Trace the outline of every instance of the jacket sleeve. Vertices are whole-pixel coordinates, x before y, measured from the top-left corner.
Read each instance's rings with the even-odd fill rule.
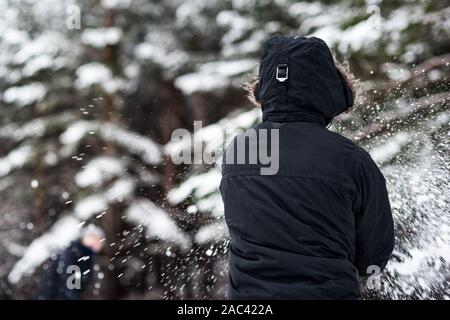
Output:
[[[368,276],[374,272],[368,270],[368,266],[376,266],[382,270],[384,269],[390,257],[394,247],[394,225],[387,191],[384,177],[374,161],[364,149],[357,147],[354,164],[355,172],[355,179],[356,191],[355,189],[353,208],[355,216],[356,243],[354,264],[358,270],[360,276]]]

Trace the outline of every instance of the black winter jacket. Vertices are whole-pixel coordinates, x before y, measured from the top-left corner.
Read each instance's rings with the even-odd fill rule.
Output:
[[[327,130],[326,125],[336,116],[353,105],[352,93],[335,67],[330,50],[322,40],[313,38],[276,36],[265,43],[262,54],[259,77],[258,97],[262,105],[263,121],[254,127],[258,133],[279,129],[279,138],[276,145],[268,139],[269,150],[279,150],[279,168],[275,175],[262,175],[260,169],[265,166],[259,161],[255,164],[230,162],[226,155],[240,153],[234,145],[245,133],[234,139],[225,152],[220,189],[225,207],[225,217],[231,238],[229,249],[229,299],[354,299],[360,297],[357,275],[369,276],[368,267],[374,265],[383,270],[394,247],[393,222],[384,177],[367,152],[339,134]],[[258,134],[256,144],[247,139],[246,157],[260,145],[261,140]]]

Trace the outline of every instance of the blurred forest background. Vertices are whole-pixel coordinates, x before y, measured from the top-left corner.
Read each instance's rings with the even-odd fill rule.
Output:
[[[247,101],[241,83],[256,73],[261,44],[274,34],[314,35],[322,38],[333,48],[340,59],[348,59],[353,71],[362,81],[363,92],[355,109],[335,120],[331,128],[367,148],[385,173],[395,218],[397,242],[393,258],[382,278],[382,287],[363,290],[367,299],[450,299],[450,108],[450,6],[446,0],[340,0],[336,1],[248,0],[79,0],[0,0],[0,299],[32,299],[39,276],[54,255],[78,237],[82,224],[91,222],[103,227],[107,235],[105,251],[96,259],[93,284],[86,299],[199,299],[226,298],[227,235],[218,187],[220,179],[220,165],[173,165],[170,154],[193,149],[189,143],[171,142],[171,132],[178,127],[193,130],[193,120],[203,120],[203,129],[195,135],[207,150],[218,150],[223,133],[238,128],[248,128],[260,120],[260,111]]]

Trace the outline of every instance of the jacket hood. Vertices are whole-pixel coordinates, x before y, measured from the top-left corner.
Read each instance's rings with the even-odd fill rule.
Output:
[[[282,121],[297,121],[312,120],[326,125],[336,116],[349,108],[353,105],[353,96],[351,90],[338,70],[335,65],[331,51],[323,40],[314,37],[286,36],[274,36],[263,44],[259,73],[259,82],[256,94],[261,103],[263,114],[263,120]]]

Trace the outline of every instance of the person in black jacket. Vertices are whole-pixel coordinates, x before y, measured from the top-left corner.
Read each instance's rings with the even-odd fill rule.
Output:
[[[44,273],[38,286],[36,300],[79,300],[82,294],[85,290],[91,278],[92,260],[95,254],[101,251],[103,246],[104,233],[100,228],[90,224],[88,227],[84,228],[80,239],[72,242],[69,247],[59,254]],[[75,283],[79,280],[79,286]]]
[[[258,79],[252,94],[263,110],[263,121],[252,128],[257,134],[253,135],[246,132],[236,137],[227,148],[224,155],[220,188],[225,207],[225,218],[231,238],[229,248],[229,299],[360,299],[358,276],[370,276],[374,270],[383,270],[393,250],[394,242],[393,221],[384,176],[366,151],[341,135],[326,129],[334,117],[353,106],[354,96],[352,82],[335,61],[330,50],[323,40],[314,37],[274,36],[263,45]],[[251,155],[265,147],[269,148],[271,154],[278,156],[276,171],[266,174],[261,170],[267,163],[235,160],[243,149],[245,159],[252,159]],[[239,150],[239,143],[245,142],[245,148]],[[261,140],[266,133],[271,137]],[[251,138],[256,136],[256,143]]]

